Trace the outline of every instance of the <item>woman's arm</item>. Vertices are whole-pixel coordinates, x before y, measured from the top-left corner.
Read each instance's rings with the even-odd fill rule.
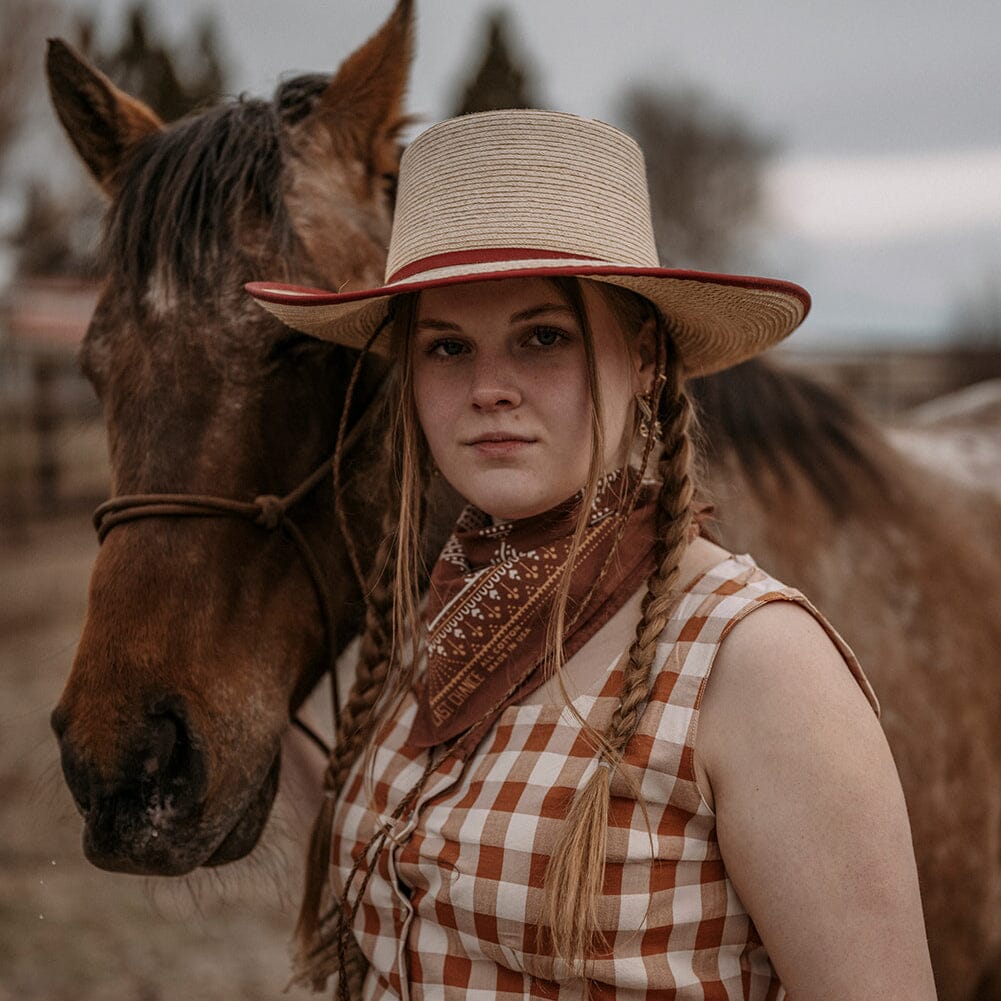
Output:
[[[721,645],[704,698],[694,754],[701,787],[716,812],[720,847],[729,877],[756,925],[781,981],[794,1001],[877,1001],[883,999],[926,1001],[935,997],[906,808],[893,760],[875,715],[830,638],[807,611],[790,602],[772,602],[738,623]]]

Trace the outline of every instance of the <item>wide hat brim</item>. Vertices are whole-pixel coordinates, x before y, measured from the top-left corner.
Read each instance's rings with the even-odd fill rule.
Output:
[[[372,289],[339,292],[268,282],[251,282],[244,287],[265,308],[285,324],[308,335],[362,350],[385,319],[393,296],[455,285],[514,278],[574,276],[628,288],[650,300],[664,315],[688,377],[706,375],[740,363],[781,342],[805,319],[810,307],[810,295],[795,283],[774,279],[675,269],[639,267],[591,260],[571,260],[561,256],[555,259],[527,257],[522,259],[465,261],[427,270]],[[389,337],[383,331],[368,347],[377,354],[389,355]]]

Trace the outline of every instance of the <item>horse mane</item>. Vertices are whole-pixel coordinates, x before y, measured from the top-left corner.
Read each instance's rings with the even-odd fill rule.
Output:
[[[272,102],[241,97],[185,117],[148,137],[120,167],[114,183],[118,193],[106,216],[99,263],[103,273],[114,275],[124,283],[122,290],[135,304],[145,293],[153,276],[170,289],[183,288],[211,296],[217,294],[220,266],[240,243],[241,234],[254,241],[265,240],[281,260],[291,260],[296,240],[282,197],[282,129],[307,116],[330,80],[323,75],[303,75],[279,84]]]
[[[776,483],[780,490],[792,491],[798,478],[812,488],[833,517],[840,520],[871,504],[877,494],[887,498],[895,491],[887,476],[888,464],[882,450],[879,432],[860,410],[845,397],[813,379],[757,358],[724,371],[688,383],[700,418],[702,445],[709,458],[721,463],[731,457],[760,501],[767,502]]]

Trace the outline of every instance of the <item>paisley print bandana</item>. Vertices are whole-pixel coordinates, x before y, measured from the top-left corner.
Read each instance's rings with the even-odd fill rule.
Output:
[[[432,572],[426,614],[427,670],[419,688],[417,714],[410,743],[421,748],[438,745],[464,734],[456,753],[471,752],[504,708],[529,694],[547,679],[543,666],[548,627],[583,497],[579,494],[544,514],[513,522],[496,522],[475,507],[466,507]],[[647,578],[654,567],[657,483],[642,483],[635,506],[624,526],[620,503],[637,484],[634,470],[610,472],[599,484],[573,574],[567,607],[564,658],[571,658]]]

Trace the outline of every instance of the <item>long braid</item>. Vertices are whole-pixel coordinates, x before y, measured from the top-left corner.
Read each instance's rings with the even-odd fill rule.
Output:
[[[625,671],[620,701],[605,736],[613,764],[617,762],[639,723],[639,712],[649,695],[650,673],[657,642],[665,627],[676,596],[680,559],[688,543],[695,489],[692,474],[694,459],[690,429],[695,411],[683,387],[683,378],[678,365],[674,364],[668,368],[674,381],[665,394],[662,420],[665,442],[659,462],[661,485],[658,501],[657,565],[649,580],[641,608],[641,617]]]
[[[653,409],[661,421],[665,442],[658,465],[661,482],[658,501],[656,563],[641,605],[641,618],[628,653],[619,702],[605,733],[600,737],[598,766],[582,790],[575,796],[547,869],[542,921],[553,954],[581,976],[587,976],[587,957],[606,944],[599,930],[598,903],[603,892],[612,769],[618,767],[630,739],[635,733],[651,688],[651,672],[657,641],[664,629],[676,597],[680,560],[688,543],[695,491],[692,434],[694,410],[684,388],[684,375],[668,332],[661,328],[658,339],[665,347],[664,371],[667,379],[659,405]]]
[[[324,776],[324,800],[311,832],[304,893],[296,930],[297,948],[295,981],[321,991],[330,975],[340,971],[339,996],[359,998],[367,964],[349,927],[353,911],[345,897],[351,881],[338,901],[331,898],[329,877],[335,808],[355,762],[371,748],[371,737],[383,713],[410,685],[415,663],[404,663],[401,624],[416,621],[417,595],[423,583],[419,543],[428,482],[420,463],[415,420],[408,381],[409,365],[403,365],[403,380],[396,383],[389,396],[396,401],[385,442],[393,475],[389,476],[389,493],[382,529],[382,539],[366,589],[366,619],[353,686],[338,719],[337,740]],[[395,337],[409,344],[415,304],[409,296],[398,299],[391,323]]]
[[[321,989],[330,975],[342,968],[353,997],[358,995],[365,969],[365,961],[352,938],[343,965],[339,960],[337,950],[342,913],[338,903],[330,898],[329,872],[333,829],[333,816],[338,798],[354,765],[364,752],[377,719],[374,710],[385,690],[391,667],[391,625],[395,571],[395,541],[390,530],[398,505],[390,504],[383,526],[383,539],[377,554],[368,594],[365,630],[361,639],[354,681],[338,720],[336,741],[323,780],[323,803],[312,828],[306,866],[304,891],[295,933],[298,944],[294,981]]]

